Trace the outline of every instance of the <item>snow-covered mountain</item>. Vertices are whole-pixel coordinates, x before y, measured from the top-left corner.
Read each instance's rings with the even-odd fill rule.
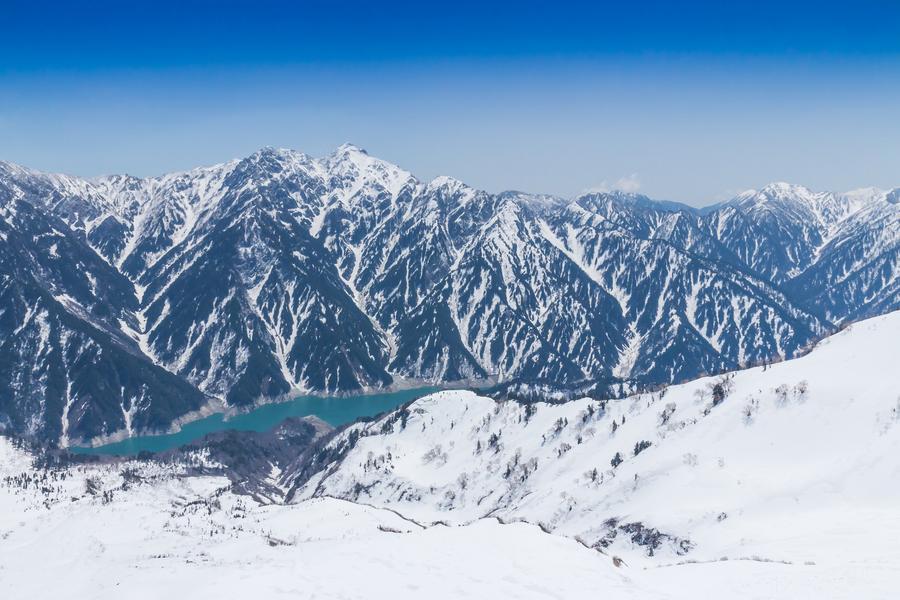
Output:
[[[703,211],[621,192],[593,193],[571,200],[513,192],[489,194],[444,176],[427,183],[348,144],[323,159],[268,147],[244,159],[182,173],[143,179],[119,175],[91,180],[41,173],[0,162],[0,370],[0,427],[62,443],[163,428],[196,413],[304,391],[342,392],[409,382],[515,381],[564,387],[599,385],[631,390],[794,355],[839,324],[900,307],[900,237],[898,193],[867,190],[845,194],[815,193],[795,185],[775,184]]]
[[[900,257],[900,211],[897,207],[898,190],[884,191],[870,188],[839,194],[826,192],[815,193],[801,186],[777,183],[758,191],[746,192],[708,215],[704,221],[710,233],[718,238],[748,266],[762,276],[783,284],[787,293],[801,303],[819,310],[827,320],[837,323],[882,313],[897,307]]]
[[[65,596],[156,598],[165,593],[206,597],[433,598],[477,597],[659,599],[679,600],[698,597],[757,598],[893,599],[900,579],[900,483],[900,375],[895,367],[900,311],[856,323],[794,360],[706,378],[621,400],[588,398],[556,405],[500,401],[462,391],[439,392],[377,419],[331,433],[314,421],[295,420],[268,434],[218,435],[173,454],[151,458],[74,462],[59,451],[36,451],[0,435],[0,593],[7,597],[54,598]],[[243,485],[256,476],[259,487]]]
[[[758,557],[792,564],[836,562],[845,558],[859,565],[900,555],[896,533],[900,523],[895,506],[900,499],[900,375],[896,368],[900,311],[857,323],[822,342],[806,356],[777,364],[709,377],[620,400],[584,399],[558,404],[500,401],[463,391],[438,392],[373,421],[349,426],[282,476],[295,502],[327,496],[393,510],[420,523],[467,524],[489,517],[538,523],[549,532],[579,539],[587,545],[624,557],[632,565]]]

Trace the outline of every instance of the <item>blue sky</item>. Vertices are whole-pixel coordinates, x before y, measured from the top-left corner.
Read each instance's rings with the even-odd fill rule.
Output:
[[[243,156],[264,145],[292,147],[318,156],[349,140],[426,178],[446,173],[491,191],[518,189],[572,196],[588,188],[622,186],[658,197],[702,205],[773,180],[788,180],[821,189],[900,185],[900,2],[519,2],[515,3],[339,2],[27,2],[0,0],[0,158],[39,168],[91,176],[114,172],[149,175]]]

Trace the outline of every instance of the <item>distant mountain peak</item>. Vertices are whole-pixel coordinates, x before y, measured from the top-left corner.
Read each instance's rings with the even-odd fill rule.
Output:
[[[249,156],[248,159],[269,159],[269,158],[282,160],[284,159],[301,158],[307,160],[311,159],[308,155],[302,152],[288,148],[281,148],[270,146],[264,146]]]
[[[368,152],[364,149],[354,144],[349,142],[345,142],[339,146],[335,151],[334,154],[347,154],[356,153],[363,154],[368,156]]]
[[[817,194],[804,186],[782,181],[772,182],[759,189],[750,189],[738,194],[730,203],[743,204],[762,204],[772,201],[786,201],[790,202],[803,201],[809,201],[817,195]]]
[[[438,175],[429,182],[429,187],[438,188],[446,187],[455,188],[467,187],[464,182],[451,176],[443,175]]]
[[[775,181],[768,184],[763,188],[762,192],[769,192],[790,194],[803,193],[813,193],[810,189],[805,186],[784,181]]]
[[[575,203],[589,203],[595,205],[599,203],[606,203],[611,207],[628,210],[638,209],[643,210],[667,212],[695,212],[696,209],[688,205],[677,202],[662,200],[656,200],[639,193],[620,190],[612,190],[608,191],[593,191],[582,194],[575,199]]]

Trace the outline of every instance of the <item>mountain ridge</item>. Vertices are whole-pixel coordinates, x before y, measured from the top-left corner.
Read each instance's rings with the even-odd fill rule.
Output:
[[[493,378],[502,382],[554,380],[563,386],[619,381],[624,391],[793,355],[836,325],[900,307],[900,218],[891,192],[813,193],[800,186],[777,184],[741,196],[710,211],[684,208],[628,192],[591,192],[570,200],[520,192],[486,193],[445,175],[424,183],[402,169],[349,144],[320,159],[288,149],[264,148],[243,159],[151,178],[109,176],[91,181],[0,164],[0,240],[12,263],[41,263],[34,285],[74,301],[61,305],[70,317],[113,336],[113,348],[168,373],[196,390],[195,399],[182,408],[167,402],[153,422],[164,424],[214,398],[232,407],[298,392],[332,392],[386,386],[405,379],[432,382]],[[0,425],[59,441],[105,437],[156,411],[154,387],[139,382],[97,417],[84,416],[98,400],[58,383],[8,389],[9,401],[0,407]],[[35,310],[33,300],[19,300],[0,329],[0,355],[24,378],[27,355],[20,339],[30,331],[36,348],[44,330],[22,328]],[[57,348],[44,359],[48,373],[69,372],[71,361]],[[54,238],[57,231],[79,250],[60,256],[56,246],[26,240]],[[18,235],[22,243],[10,247],[8,235]],[[77,409],[60,414],[58,405]]]

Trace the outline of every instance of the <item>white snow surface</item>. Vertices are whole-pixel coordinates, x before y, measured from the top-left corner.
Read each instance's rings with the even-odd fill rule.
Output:
[[[478,598],[489,592],[499,597],[536,598],[586,598],[589,590],[602,589],[631,598],[640,588],[604,556],[567,538],[545,534],[536,526],[524,523],[504,524],[489,519],[464,527],[422,527],[390,511],[330,498],[315,499],[294,505],[261,505],[229,491],[227,479],[212,477],[179,477],[180,469],[171,466],[134,464],[80,467],[49,474],[48,480],[22,487],[5,477],[44,475],[31,469],[30,457],[0,437],[0,470],[4,479],[0,492],[0,595],[5,598],[144,598],[181,597],[220,598]],[[123,473],[133,468],[144,480],[123,486]],[[88,480],[95,482],[95,495],[86,491]]]
[[[84,465],[52,470],[36,469],[28,453],[0,436],[0,598],[158,598],[162,597],[291,598],[894,598],[900,582],[900,384],[896,361],[900,311],[855,324],[797,360],[697,381],[617,402],[586,399],[560,405],[539,404],[526,422],[522,405],[483,398],[469,392],[439,392],[411,404],[404,428],[396,412],[370,424],[357,424],[332,443],[340,445],[353,430],[364,435],[344,458],[310,480],[290,504],[264,505],[233,493],[225,477],[186,476],[184,466],[141,462]],[[611,517],[623,524],[639,522],[668,535],[652,554],[621,531],[604,547],[588,548],[609,534]],[[713,407],[715,384],[725,386],[725,399]],[[690,540],[691,550],[680,554],[672,539]],[[633,446],[643,439],[653,444],[634,457]],[[613,470],[609,459],[618,450],[624,461]],[[615,568],[612,556],[621,557],[626,564]],[[513,460],[512,475],[502,475]]]

